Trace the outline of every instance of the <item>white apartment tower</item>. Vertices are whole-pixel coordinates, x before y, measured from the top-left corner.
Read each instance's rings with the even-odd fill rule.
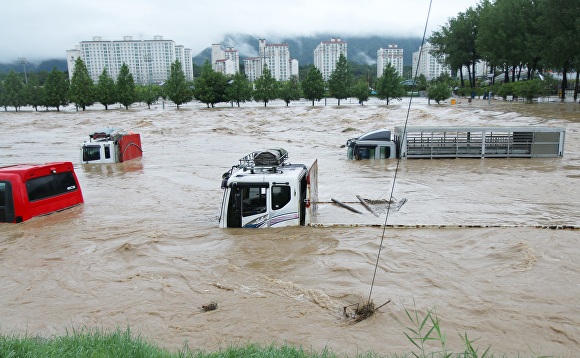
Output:
[[[388,48],[380,48],[377,52],[377,77],[382,77],[384,70],[390,62],[392,68],[393,66],[398,73],[398,76],[403,77],[403,49],[398,47],[396,44],[389,44]]]
[[[262,70],[262,63],[260,58],[258,57],[254,57],[252,58],[248,58],[244,59],[244,66],[245,74],[248,79],[250,82],[254,82],[257,78],[261,76]]]
[[[290,62],[291,76],[298,77],[299,75],[299,61],[296,59],[291,59]]]
[[[245,74],[250,82],[254,81],[262,75],[264,65],[271,71],[272,77],[278,81],[285,81],[289,80],[291,76],[298,76],[298,60],[294,59],[290,59],[289,44],[266,44],[266,39],[259,39],[259,57],[245,58],[244,63]]]
[[[279,81],[286,81],[292,76],[289,47],[288,44],[266,44],[266,39],[259,39],[259,57],[261,60],[262,67],[265,65],[272,72],[272,77]],[[260,68],[258,77],[261,75],[262,69]]]
[[[441,62],[433,55],[430,52],[434,50],[434,48],[430,43],[426,43],[425,45],[419,48],[419,51],[413,53],[412,59],[412,77],[415,77],[415,74],[419,75],[423,74],[427,80],[431,80],[437,78],[444,72],[450,73],[449,67],[442,62]]]
[[[237,50],[232,47],[228,47],[224,50],[222,49],[220,44],[212,44],[211,62],[213,70],[217,72],[220,72],[226,75],[234,75],[239,72],[239,55]]]
[[[162,36],[154,36],[154,40],[133,40],[132,36],[126,36],[120,41],[103,41],[101,37],[96,36],[90,41],[82,41],[72,50],[66,50],[69,78],[74,74],[74,66],[76,59],[80,57],[84,62],[92,79],[96,84],[104,68],[115,81],[119,74],[121,67],[124,63],[128,66],[135,83],[144,85],[154,83],[160,83],[165,81],[169,78],[171,66],[176,60],[180,61],[187,81],[193,81],[193,65],[191,49],[176,44],[171,40],[164,40]]]
[[[336,67],[336,64],[341,54],[347,58],[347,42],[343,41],[339,38],[331,38],[331,40],[322,42],[314,49],[314,65],[322,74],[324,81],[328,81],[329,77]]]

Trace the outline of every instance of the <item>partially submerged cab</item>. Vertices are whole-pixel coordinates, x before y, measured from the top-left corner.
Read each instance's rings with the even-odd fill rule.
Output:
[[[359,137],[350,139],[346,142],[347,152],[347,159],[384,159],[397,158],[397,147],[395,142],[391,138],[391,131],[386,129],[380,129],[365,134]]]
[[[239,164],[232,167],[228,172],[224,173],[221,186],[224,191],[219,224],[221,228],[257,228],[291,226],[303,226],[311,222],[317,211],[317,160],[313,161],[310,165],[288,163],[288,152],[281,148],[276,148],[253,152],[239,160]]]
[[[39,165],[31,164],[23,164],[0,167],[0,222],[17,223],[28,220],[33,217],[52,213],[83,203],[83,196],[72,162],[53,162]]]
[[[88,142],[84,142],[81,148],[81,163],[118,163],[133,159],[142,156],[142,151],[140,135],[129,131],[111,128],[98,130],[90,134]]]

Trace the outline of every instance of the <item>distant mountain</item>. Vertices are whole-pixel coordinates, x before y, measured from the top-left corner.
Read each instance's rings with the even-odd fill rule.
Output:
[[[60,71],[68,71],[66,59],[53,59],[49,60],[45,60],[38,63],[31,62],[26,64],[26,72],[33,71],[31,72],[45,71],[50,72],[55,67]],[[18,73],[24,73],[24,66],[15,60],[15,62],[7,64],[0,63],[0,73],[7,73],[13,70]]]
[[[362,37],[354,36],[350,37],[345,36],[340,38],[348,43],[348,61],[364,64],[376,64],[376,53],[379,48],[385,48],[391,44],[395,44],[404,50],[404,65],[412,65],[412,53],[418,51],[421,44],[421,38],[403,38],[372,36]],[[279,39],[264,37],[267,44],[288,44],[291,58],[298,60],[300,65],[308,65],[313,63],[314,50],[320,42],[329,41],[332,37],[340,37],[336,35],[325,34],[306,37],[304,36]],[[239,53],[241,62],[245,58],[258,56],[258,48],[259,38],[254,36],[238,34],[239,35],[227,35],[221,43],[222,48],[231,47],[235,48]],[[210,46],[197,55],[192,58],[195,65],[202,65],[206,60],[211,60],[211,43]]]

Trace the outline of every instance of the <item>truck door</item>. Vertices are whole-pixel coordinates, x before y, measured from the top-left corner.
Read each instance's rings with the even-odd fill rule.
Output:
[[[306,177],[306,197],[303,201],[303,205],[305,205],[306,212],[305,219],[305,224],[312,223],[317,214],[318,204],[318,170],[317,161],[316,159],[308,169],[308,173]],[[302,218],[301,220],[301,226],[302,224]]]
[[[227,227],[259,227],[268,225],[269,214],[267,203],[269,183],[234,183],[231,187],[227,213]]]

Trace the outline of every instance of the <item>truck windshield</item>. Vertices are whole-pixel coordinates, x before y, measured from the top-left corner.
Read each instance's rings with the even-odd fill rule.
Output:
[[[96,145],[84,145],[82,151],[82,160],[85,162],[97,160],[100,160],[100,146]]]

